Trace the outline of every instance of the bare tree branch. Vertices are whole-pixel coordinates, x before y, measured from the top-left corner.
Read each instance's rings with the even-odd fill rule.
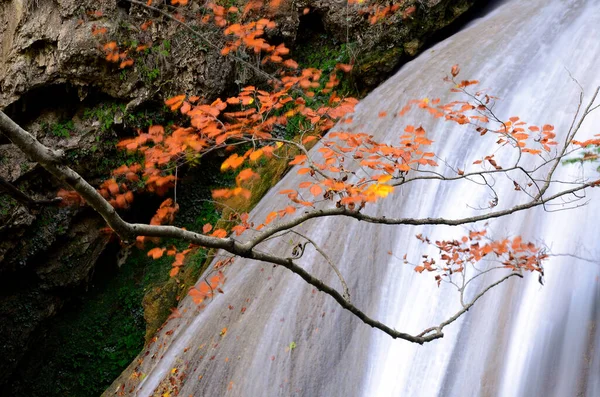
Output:
[[[324,292],[336,300],[344,309],[348,310],[366,324],[379,329],[391,336],[420,344],[441,338],[443,334],[437,334],[424,337],[417,337],[397,331],[371,318],[349,302],[344,296],[294,263],[291,258],[283,258],[249,249],[247,245],[241,244],[230,237],[226,238],[211,237],[188,231],[172,226],[162,226],[139,224],[131,224],[123,220],[109,203],[90,185],[77,173],[66,166],[59,164],[60,157],[43,145],[29,133],[21,128],[0,110],[0,129],[15,145],[32,159],[41,165],[57,178],[70,186],[84,198],[88,204],[98,212],[105,219],[108,224],[125,242],[137,236],[176,238],[188,241],[209,248],[223,249],[235,255],[242,257],[280,265],[292,271],[319,290]]]
[[[438,326],[429,328],[417,335],[417,337],[428,337],[425,335],[435,336],[442,335],[438,337],[443,337],[442,329],[455,321],[468,311],[474,304],[490,290],[495,287],[514,276],[523,277],[520,273],[510,273],[497,281],[489,285],[478,294],[475,297],[471,302],[463,306],[464,307],[447,320],[443,322]],[[431,333],[435,331],[435,333]]]
[[[45,205],[51,205],[56,204],[62,201],[60,197],[44,200],[36,200],[31,197],[20,190],[15,186],[7,180],[0,176],[0,189],[4,190],[8,194],[16,200],[30,209],[28,210],[33,210]]]
[[[249,250],[274,234],[297,226],[308,220],[325,217],[338,216],[344,216],[371,223],[386,225],[439,225],[458,226],[501,217],[543,205],[558,198],[581,191],[589,187],[596,186],[599,181],[584,183],[576,187],[562,191],[547,197],[529,201],[523,204],[517,205],[504,210],[500,210],[476,216],[455,219],[437,218],[388,218],[384,216],[379,217],[363,214],[357,210],[351,210],[344,207],[317,210],[313,210],[288,222],[278,224],[264,230],[257,236],[245,244]]]
[[[397,338],[421,344],[443,337],[443,328],[456,320],[473,306],[487,291],[513,276],[522,276],[515,271],[487,287],[453,316],[436,327],[428,329],[416,336],[397,331],[371,318],[355,306],[346,298],[347,288],[344,283],[344,295],[311,274],[295,263],[293,258],[285,258],[255,250],[256,245],[283,231],[288,231],[310,219],[333,216],[344,216],[371,223],[386,225],[460,225],[500,217],[539,206],[556,199],[580,191],[597,183],[584,183],[547,197],[540,197],[523,204],[477,216],[456,219],[434,218],[395,218],[377,217],[363,214],[358,210],[351,210],[344,207],[311,210],[291,221],[276,225],[261,231],[255,237],[244,243],[239,242],[231,237],[221,238],[207,236],[175,227],[128,223],[123,220],[112,206],[88,183],[77,173],[62,163],[62,154],[51,150],[42,144],[29,133],[21,128],[4,113],[0,112],[0,130],[22,151],[33,160],[37,162],[59,180],[70,186],[95,210],[103,217],[111,228],[126,242],[138,236],[142,236],[180,239],[209,248],[221,249],[238,256],[283,266],[302,278],[308,283],[333,298],[340,306],[349,311],[366,324],[384,332],[393,338]],[[321,254],[321,250],[308,238]]]
[[[344,298],[349,301],[350,299],[350,294],[349,289],[345,280],[343,276],[340,271],[334,263],[324,251],[320,247],[320,246],[311,239],[305,235],[293,230],[290,231],[307,240],[323,258],[327,261],[330,266],[334,271],[338,277],[342,285],[344,292]]]
[[[569,144],[574,138],[577,133],[580,129],[589,114],[593,111],[592,107],[597,98],[600,91],[600,86],[596,88],[596,89],[591,99],[588,104],[575,128],[571,127],[568,134],[566,135],[564,145],[561,152],[557,157],[554,163],[548,173],[546,177],[546,183],[542,187],[536,198],[540,197],[547,191],[550,186],[553,175],[564,156],[568,148]],[[579,112],[579,106],[578,111],[574,118],[575,121]]]

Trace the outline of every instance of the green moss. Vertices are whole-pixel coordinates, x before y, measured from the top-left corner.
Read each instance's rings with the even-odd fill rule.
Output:
[[[108,131],[113,127],[116,117],[125,112],[125,105],[113,102],[111,103],[103,103],[91,108],[86,108],[83,113],[83,120],[89,121],[98,122],[99,126],[100,132],[104,132]]]
[[[90,292],[72,304],[71,308],[55,318],[47,331],[43,342],[45,355],[39,358],[40,365],[33,379],[26,379],[26,383],[17,381],[10,392],[14,396],[88,396],[99,395],[139,352],[144,344],[145,325],[141,303],[145,287],[154,282],[162,274],[164,269],[157,269],[144,262],[131,260],[120,269],[118,276],[92,288]],[[161,264],[149,264],[155,266]]]
[[[0,194],[0,216],[4,217],[8,215],[17,204],[17,202],[11,197],[6,194]]]
[[[75,130],[74,122],[71,120],[70,120],[52,125],[51,129],[51,133],[55,136],[60,137],[69,138],[71,135]]]
[[[159,78],[161,74],[160,69],[157,67],[153,67],[151,68],[147,66],[142,64],[141,66],[140,64],[139,71],[141,76],[144,81],[148,83],[151,83]]]
[[[373,69],[381,69],[382,67],[386,69],[392,69],[397,65],[398,61],[403,54],[403,48],[394,47],[390,49],[382,50],[375,51],[369,54],[364,56],[361,60],[360,67],[363,72],[367,72]]]
[[[147,344],[162,325],[171,313],[169,309],[175,306],[172,304],[177,301],[177,297],[180,291],[180,289],[176,283],[170,282],[163,285],[152,287],[145,295],[143,299],[144,316],[146,324],[145,340]]]
[[[329,40],[326,36],[322,35],[318,46],[302,46],[298,47],[294,55],[301,66],[307,68],[316,68],[322,70],[325,75],[335,70],[335,66],[339,63],[348,63],[352,60],[350,55],[354,44],[338,44]]]
[[[323,72],[320,82],[323,88],[329,77],[330,73],[335,72],[337,64],[349,64],[353,62],[353,55],[356,51],[357,43],[338,43],[332,40],[325,35],[318,35],[303,45],[298,46],[294,52],[294,57],[302,68],[316,68]],[[358,97],[359,93],[351,74],[340,74],[340,85],[335,89],[340,96],[349,96]],[[326,103],[329,98],[329,94],[324,95],[318,89],[314,99],[315,105]]]

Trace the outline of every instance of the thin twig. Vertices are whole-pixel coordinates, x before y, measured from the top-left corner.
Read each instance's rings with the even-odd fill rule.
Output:
[[[325,252],[321,249],[319,245],[317,244],[311,239],[305,235],[294,230],[291,230],[291,232],[303,238],[309,242],[323,258],[327,261],[330,266],[334,271],[338,277],[342,285],[344,292],[344,296],[346,300],[350,301],[350,294],[349,289],[345,280],[339,269],[337,267]]]

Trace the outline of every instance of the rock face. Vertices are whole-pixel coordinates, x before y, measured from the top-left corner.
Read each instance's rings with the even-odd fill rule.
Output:
[[[3,358],[0,363],[0,383],[6,381],[21,358],[26,353],[30,341],[37,337],[36,332],[43,321],[55,315],[65,302],[66,295],[83,292],[82,287],[86,285],[92,274],[98,258],[106,246],[108,239],[99,232],[103,224],[99,218],[83,211],[62,210],[44,211],[41,217],[32,222],[30,217],[24,217],[22,223],[12,225],[6,232],[16,234],[21,238],[6,241],[16,244],[7,253],[2,263],[1,274],[3,291],[0,297],[0,331],[2,338],[0,353]]]
[[[353,72],[355,77],[364,88],[371,89],[375,87],[391,74],[402,62],[414,57],[425,44],[431,35],[452,22],[467,11],[476,3],[483,4],[486,0],[448,0],[404,1],[399,11],[392,15],[372,24],[372,14],[348,11],[346,1],[312,0],[307,3],[320,17],[328,35],[343,43],[348,41],[353,44],[350,48],[357,66]]]
[[[69,0],[56,2],[49,0],[13,0],[4,3],[0,12],[2,47],[0,62],[0,107],[4,108],[36,88],[66,83],[77,89],[80,99],[84,99],[90,90],[96,90],[111,97],[128,101],[136,99],[138,104],[150,98],[159,86],[165,96],[171,92],[185,92],[192,89],[213,97],[221,93],[232,70],[232,62],[223,57],[216,51],[206,51],[191,37],[182,37],[172,32],[174,27],[157,25],[151,32],[131,33],[127,32],[138,22],[143,22],[137,9],[119,8],[116,1],[87,1]],[[158,42],[158,49],[145,56],[138,64],[134,73],[119,73],[118,67],[105,61],[98,46],[104,41],[91,33],[93,27],[107,28],[106,36],[130,45],[136,42],[152,40]],[[91,17],[92,10],[102,10],[102,17]],[[126,1],[118,4],[127,5]],[[141,15],[147,18],[152,15]]]
[[[176,23],[159,19],[146,31],[139,30],[139,25],[149,18],[157,19],[155,15],[125,1],[106,0],[99,2],[91,0],[9,0],[0,5],[0,38],[1,42],[0,63],[0,108],[4,108],[36,88],[65,83],[75,86],[82,100],[92,88],[112,97],[138,104],[153,98],[159,88],[162,95],[184,92],[197,92],[208,98],[219,96],[234,79],[242,81],[250,79],[252,73],[229,58],[222,57],[216,49],[220,48],[223,38],[220,32],[206,28],[202,33],[208,40],[200,39],[178,27]],[[345,0],[304,0],[295,2],[284,2],[272,17],[279,25],[270,35],[277,36],[292,46],[301,46],[310,43],[295,43],[301,31],[313,27],[303,22],[310,20],[321,24],[328,37],[342,43],[353,43],[353,56],[358,66],[357,77],[371,88],[397,67],[403,56],[414,56],[431,34],[444,27],[468,10],[477,0],[405,0],[399,11],[384,20],[371,24],[367,13],[357,6],[348,8]],[[103,60],[99,46],[103,41],[102,37],[90,34],[93,27],[108,29],[105,37],[118,41],[121,46],[153,41],[153,50],[137,58],[133,71],[120,73],[116,66]],[[93,11],[101,11],[103,16],[95,17]],[[310,10],[310,14],[303,15],[304,8]]]
[[[253,71],[244,64],[219,54],[224,38],[220,29],[192,22],[206,39],[199,39],[172,21],[126,1],[105,0],[6,0],[0,3],[0,108],[51,147],[66,149],[70,164],[91,181],[105,177],[113,166],[119,166],[113,145],[120,135],[130,133],[134,123],[127,121],[132,111],[179,93],[196,94],[211,100],[243,84],[258,81]],[[70,297],[84,292],[109,238],[98,231],[104,226],[102,220],[87,208],[47,207],[33,213],[0,191],[0,358],[0,386],[10,377],[33,338],[38,337],[45,321],[52,317]],[[268,35],[293,48],[311,50],[323,40],[338,46],[346,43],[345,51],[355,62],[353,79],[364,89],[375,86],[385,78],[408,56],[414,56],[432,34],[464,13],[477,0],[405,0],[397,13],[372,25],[367,15],[347,6],[346,0],[300,0],[284,2],[272,16],[278,27]],[[0,134],[0,175],[36,199],[51,198],[59,188],[45,172],[18,152]],[[136,55],[133,67],[121,70],[117,64],[106,62],[101,47],[108,37],[133,53],[137,45],[152,41],[152,47]],[[154,21],[148,30],[139,29],[140,24],[150,19]],[[91,30],[106,28],[106,34],[94,36]],[[194,14],[199,6],[194,2],[188,9]]]

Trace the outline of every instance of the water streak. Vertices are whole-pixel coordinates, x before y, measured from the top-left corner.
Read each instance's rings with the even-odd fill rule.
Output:
[[[225,293],[193,317],[194,306],[187,298],[180,306],[185,315],[168,323],[138,369],[145,375],[134,393],[147,397],[176,368],[187,375],[179,395],[282,396],[551,396],[600,395],[600,333],[597,328],[600,317],[600,265],[565,256],[552,258],[546,269],[546,286],[539,286],[536,276],[510,280],[485,297],[465,317],[446,329],[444,339],[422,346],[394,340],[369,328],[286,270],[238,259],[229,272]],[[442,100],[451,98],[441,80],[453,63],[461,63],[463,77],[476,78],[501,99],[494,110],[504,117],[517,115],[533,123],[553,123],[560,136],[565,133],[575,112],[578,87],[569,76],[570,72],[589,93],[600,81],[600,5],[593,0],[508,0],[458,33],[421,54],[359,104],[352,129],[374,132],[376,139],[395,142],[407,123],[422,123],[438,143],[437,153],[452,165],[462,168],[478,154],[492,152],[494,141],[418,114],[401,118],[376,118],[380,110],[395,113],[411,98],[442,95]],[[323,246],[338,263],[347,280],[356,306],[402,331],[417,332],[448,317],[458,308],[457,291],[444,287],[438,289],[430,277],[416,274],[399,259],[405,252],[418,256],[424,248],[413,236],[421,232],[441,239],[463,234],[466,228],[386,228],[338,219],[324,219],[308,223],[300,228]],[[598,205],[592,201],[587,207],[549,214],[541,210],[515,215],[489,223],[493,236],[520,235],[548,243],[553,252],[571,253],[590,258],[600,258],[594,248]],[[465,184],[419,183],[403,188],[370,213],[392,213],[398,216],[431,216],[462,217],[475,212],[469,207],[487,203],[488,192]],[[261,220],[274,208],[284,208],[287,199],[276,192],[297,185],[301,179],[292,172],[260,202],[251,216]],[[311,250],[303,262],[314,274],[337,284],[327,266]],[[502,207],[524,200],[499,179]],[[582,169],[573,165],[560,168],[560,178],[581,176]],[[262,248],[289,252],[289,245],[274,242]],[[600,118],[594,117],[584,127],[589,136]],[[223,326],[229,328],[226,336],[219,336]],[[298,347],[286,351],[292,341]]]

